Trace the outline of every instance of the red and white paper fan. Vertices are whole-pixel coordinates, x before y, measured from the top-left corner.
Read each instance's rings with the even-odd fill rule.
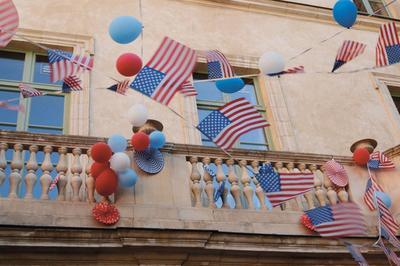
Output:
[[[119,221],[120,217],[118,209],[112,204],[106,202],[102,202],[96,204],[92,211],[93,217],[99,222],[107,225],[111,225],[116,223]]]
[[[327,162],[326,162],[324,166],[326,175],[327,175],[334,185],[341,187],[345,187],[348,183],[348,176],[343,166],[337,162],[333,159]]]

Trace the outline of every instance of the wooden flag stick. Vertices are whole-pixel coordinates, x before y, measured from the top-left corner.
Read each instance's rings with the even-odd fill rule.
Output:
[[[236,76],[225,78],[211,79],[199,80],[193,81],[193,83],[197,83],[210,82],[214,81],[225,80],[235,78],[245,78],[252,77],[256,77],[260,74],[250,74],[246,75]]]

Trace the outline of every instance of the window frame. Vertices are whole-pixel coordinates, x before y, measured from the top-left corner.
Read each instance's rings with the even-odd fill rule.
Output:
[[[60,93],[61,89],[59,84],[50,84],[35,82],[33,82],[35,67],[36,55],[47,56],[46,52],[37,52],[24,49],[8,48],[2,48],[0,50],[5,52],[24,53],[25,57],[23,68],[22,81],[14,80],[0,79],[0,86],[2,91],[14,91],[19,93],[19,89],[18,86],[21,82],[25,84],[33,86],[34,88],[42,91],[51,96],[59,96],[64,98],[64,108],[63,119],[62,134],[67,134],[69,131],[69,120],[71,99],[70,94]],[[31,104],[32,98],[24,98],[19,94],[19,104],[23,105],[25,109],[25,112],[18,112],[15,131],[28,131],[30,127],[44,129],[61,129],[60,127],[40,125],[30,125],[29,120],[31,109]],[[7,125],[7,122],[0,122],[0,125]]]
[[[232,100],[228,93],[222,93],[222,101],[202,100],[196,99],[196,110],[209,110],[213,111],[218,109],[220,107]],[[258,104],[253,106],[261,113],[263,117],[267,120],[267,109],[264,102],[260,88],[258,79],[256,75],[253,77],[245,78],[245,80],[251,80],[254,87],[255,96]],[[238,139],[233,146],[233,148],[246,149],[239,146],[241,145],[239,144],[248,145],[260,146],[265,147],[265,151],[270,151],[274,149],[271,133],[269,127],[262,128],[264,135],[265,139],[265,143],[261,144],[252,142],[243,142]],[[196,80],[198,76],[206,76],[207,74],[201,71],[196,71],[193,75],[193,79]],[[203,139],[201,136],[200,142],[203,144]]]
[[[390,18],[392,17],[388,8],[386,7],[385,6],[386,5],[385,1],[381,0],[379,0],[384,6],[384,8],[382,8],[386,11],[387,15],[375,14],[376,11],[373,10],[371,5],[370,0],[358,0],[362,3],[366,10],[366,13],[361,11],[359,12],[361,13],[376,16],[386,17]]]

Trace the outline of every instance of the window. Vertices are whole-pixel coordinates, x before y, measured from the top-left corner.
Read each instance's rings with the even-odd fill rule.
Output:
[[[245,83],[245,87],[238,92],[231,94],[226,94],[219,91],[216,87],[214,82],[208,82],[194,83],[196,89],[198,93],[197,98],[197,105],[199,120],[200,121],[206,117],[209,113],[230,101],[242,97],[246,98],[250,102],[265,116],[265,108],[263,105],[255,85],[252,79],[244,79]],[[269,150],[269,145],[267,139],[267,129],[257,129],[242,135],[234,147],[239,148],[263,150]],[[201,134],[203,145],[210,146],[215,146],[215,144],[204,135]],[[202,80],[207,79],[207,75],[201,74],[194,74],[194,80]]]
[[[353,0],[356,5],[360,13],[382,16],[387,17],[389,17],[389,13],[386,7],[385,8],[385,3],[381,0]]]
[[[66,109],[68,105],[69,96],[59,93],[61,82],[55,83],[50,83],[50,72],[46,52],[37,52],[13,50],[0,50],[0,100],[16,99],[13,104],[20,104],[24,106],[25,112],[17,112],[4,109],[0,109],[0,129],[57,134],[66,133],[67,127],[67,114]],[[45,93],[45,96],[27,98],[25,99],[20,96],[18,85],[22,82],[29,84],[36,89],[38,89]]]
[[[388,86],[389,91],[392,97],[394,103],[400,115],[400,88],[392,86]]]

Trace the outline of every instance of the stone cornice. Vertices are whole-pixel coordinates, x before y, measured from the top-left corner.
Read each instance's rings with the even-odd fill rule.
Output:
[[[332,17],[332,10],[324,7],[320,7],[285,1],[267,0],[216,0],[218,1],[210,0],[181,0],[179,1],[214,7],[230,8],[243,11],[266,14],[284,17],[324,23],[335,25],[335,23]],[[381,24],[388,20],[393,20],[398,21],[398,20],[379,17],[374,16],[374,17],[359,14],[356,25],[353,27],[356,29],[372,30],[374,31],[378,30]]]

